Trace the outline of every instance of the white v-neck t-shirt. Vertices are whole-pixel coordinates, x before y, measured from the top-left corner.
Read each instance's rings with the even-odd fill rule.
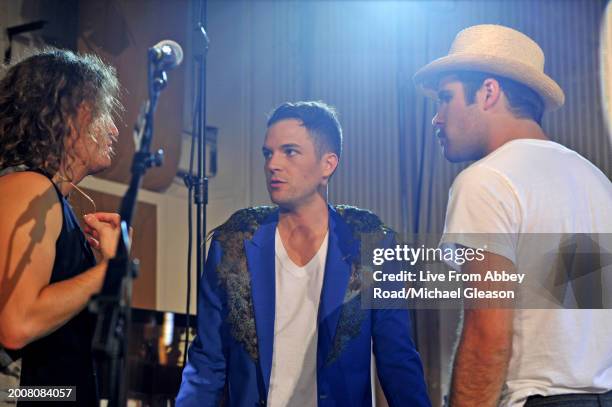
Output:
[[[277,227],[275,237],[275,313],[273,353],[268,401],[268,407],[295,406],[317,406],[317,379],[316,372],[317,364],[318,312],[328,247],[328,232],[319,249],[312,259],[305,266],[299,267],[288,257]]]

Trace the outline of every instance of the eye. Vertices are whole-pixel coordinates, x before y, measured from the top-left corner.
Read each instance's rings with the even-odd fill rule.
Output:
[[[272,152],[271,151],[267,149],[263,149],[262,152],[263,156],[265,160],[269,160],[271,158],[272,154]]]
[[[438,93],[438,97],[436,101],[436,107],[438,108],[445,104],[448,104],[452,99],[453,95],[451,92],[445,91],[441,91]]]
[[[294,148],[290,147],[286,147],[288,148],[285,148],[284,153],[289,157],[290,157],[294,156],[298,154],[298,150]]]
[[[451,98],[451,96],[449,95],[443,95],[439,96],[436,102],[436,104],[438,107],[442,105],[450,102]]]

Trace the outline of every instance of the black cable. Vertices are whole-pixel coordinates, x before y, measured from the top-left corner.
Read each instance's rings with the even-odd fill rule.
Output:
[[[191,170],[186,177],[188,178],[187,182],[188,194],[188,239],[187,262],[187,290],[186,307],[185,338],[185,344],[183,356],[183,367],[185,367],[187,362],[187,354],[189,343],[190,321],[191,286],[191,275],[192,273],[191,268],[192,246],[193,237],[192,236],[192,226],[193,222],[192,207],[191,205],[193,189],[190,178]]]

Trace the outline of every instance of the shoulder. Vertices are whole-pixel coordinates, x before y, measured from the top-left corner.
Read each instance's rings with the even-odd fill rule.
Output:
[[[31,171],[22,171],[20,172],[14,172],[0,177],[0,191],[10,192],[20,194],[20,193],[27,194],[39,193],[48,189],[55,191],[51,181],[45,176],[37,172]]]
[[[241,209],[233,213],[228,219],[228,220],[213,230],[213,235],[215,239],[222,239],[233,236],[237,236],[241,234],[254,234],[257,230],[274,212],[278,210],[276,206],[259,206]]]
[[[513,190],[514,188],[510,179],[501,169],[491,166],[488,162],[480,161],[468,167],[459,173],[453,182],[450,190],[451,194],[461,192],[475,192],[487,190],[497,190],[502,189]]]
[[[5,216],[7,211],[16,210],[20,208],[28,207],[32,210],[41,211],[48,211],[55,207],[59,208],[61,207],[57,193],[52,183],[47,177],[35,172],[26,171],[10,174],[0,177],[0,209]]]
[[[0,233],[2,237],[15,236],[15,233],[24,233],[29,234],[28,240],[33,238],[32,232],[45,233],[37,236],[42,239],[46,235],[53,243],[61,231],[62,219],[62,210],[58,195],[51,181],[43,175],[33,172],[20,172],[10,174],[0,177],[0,212],[3,220],[0,224]]]
[[[385,225],[378,216],[371,211],[366,209],[363,209],[348,205],[334,205],[333,208],[343,221],[349,225],[355,233],[372,233],[379,232],[388,233],[392,232],[390,228]]]

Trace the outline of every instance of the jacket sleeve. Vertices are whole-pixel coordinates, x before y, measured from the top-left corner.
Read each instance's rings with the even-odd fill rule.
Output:
[[[372,309],[372,328],[373,348],[378,376],[389,406],[430,407],[431,405],[427,391],[421,360],[411,337],[411,324],[409,311],[404,301],[400,308],[394,308]],[[382,243],[383,247],[394,247],[396,243],[395,236],[392,235]],[[398,264],[393,262],[391,265],[387,264],[383,267],[385,274],[392,273]],[[401,282],[386,283],[392,289],[401,289],[405,284]]]
[[[378,376],[390,407],[400,406],[421,407],[427,407],[431,406],[427,392],[421,360],[410,336],[410,317],[407,309],[382,309],[373,311],[373,346]]]
[[[187,364],[183,371],[181,386],[176,401],[176,407],[205,406],[218,406],[222,398],[225,385],[227,356],[226,294],[218,279],[217,268],[221,259],[221,247],[217,240],[212,240],[204,272],[200,282],[200,288],[197,321],[197,336],[189,348]]]

